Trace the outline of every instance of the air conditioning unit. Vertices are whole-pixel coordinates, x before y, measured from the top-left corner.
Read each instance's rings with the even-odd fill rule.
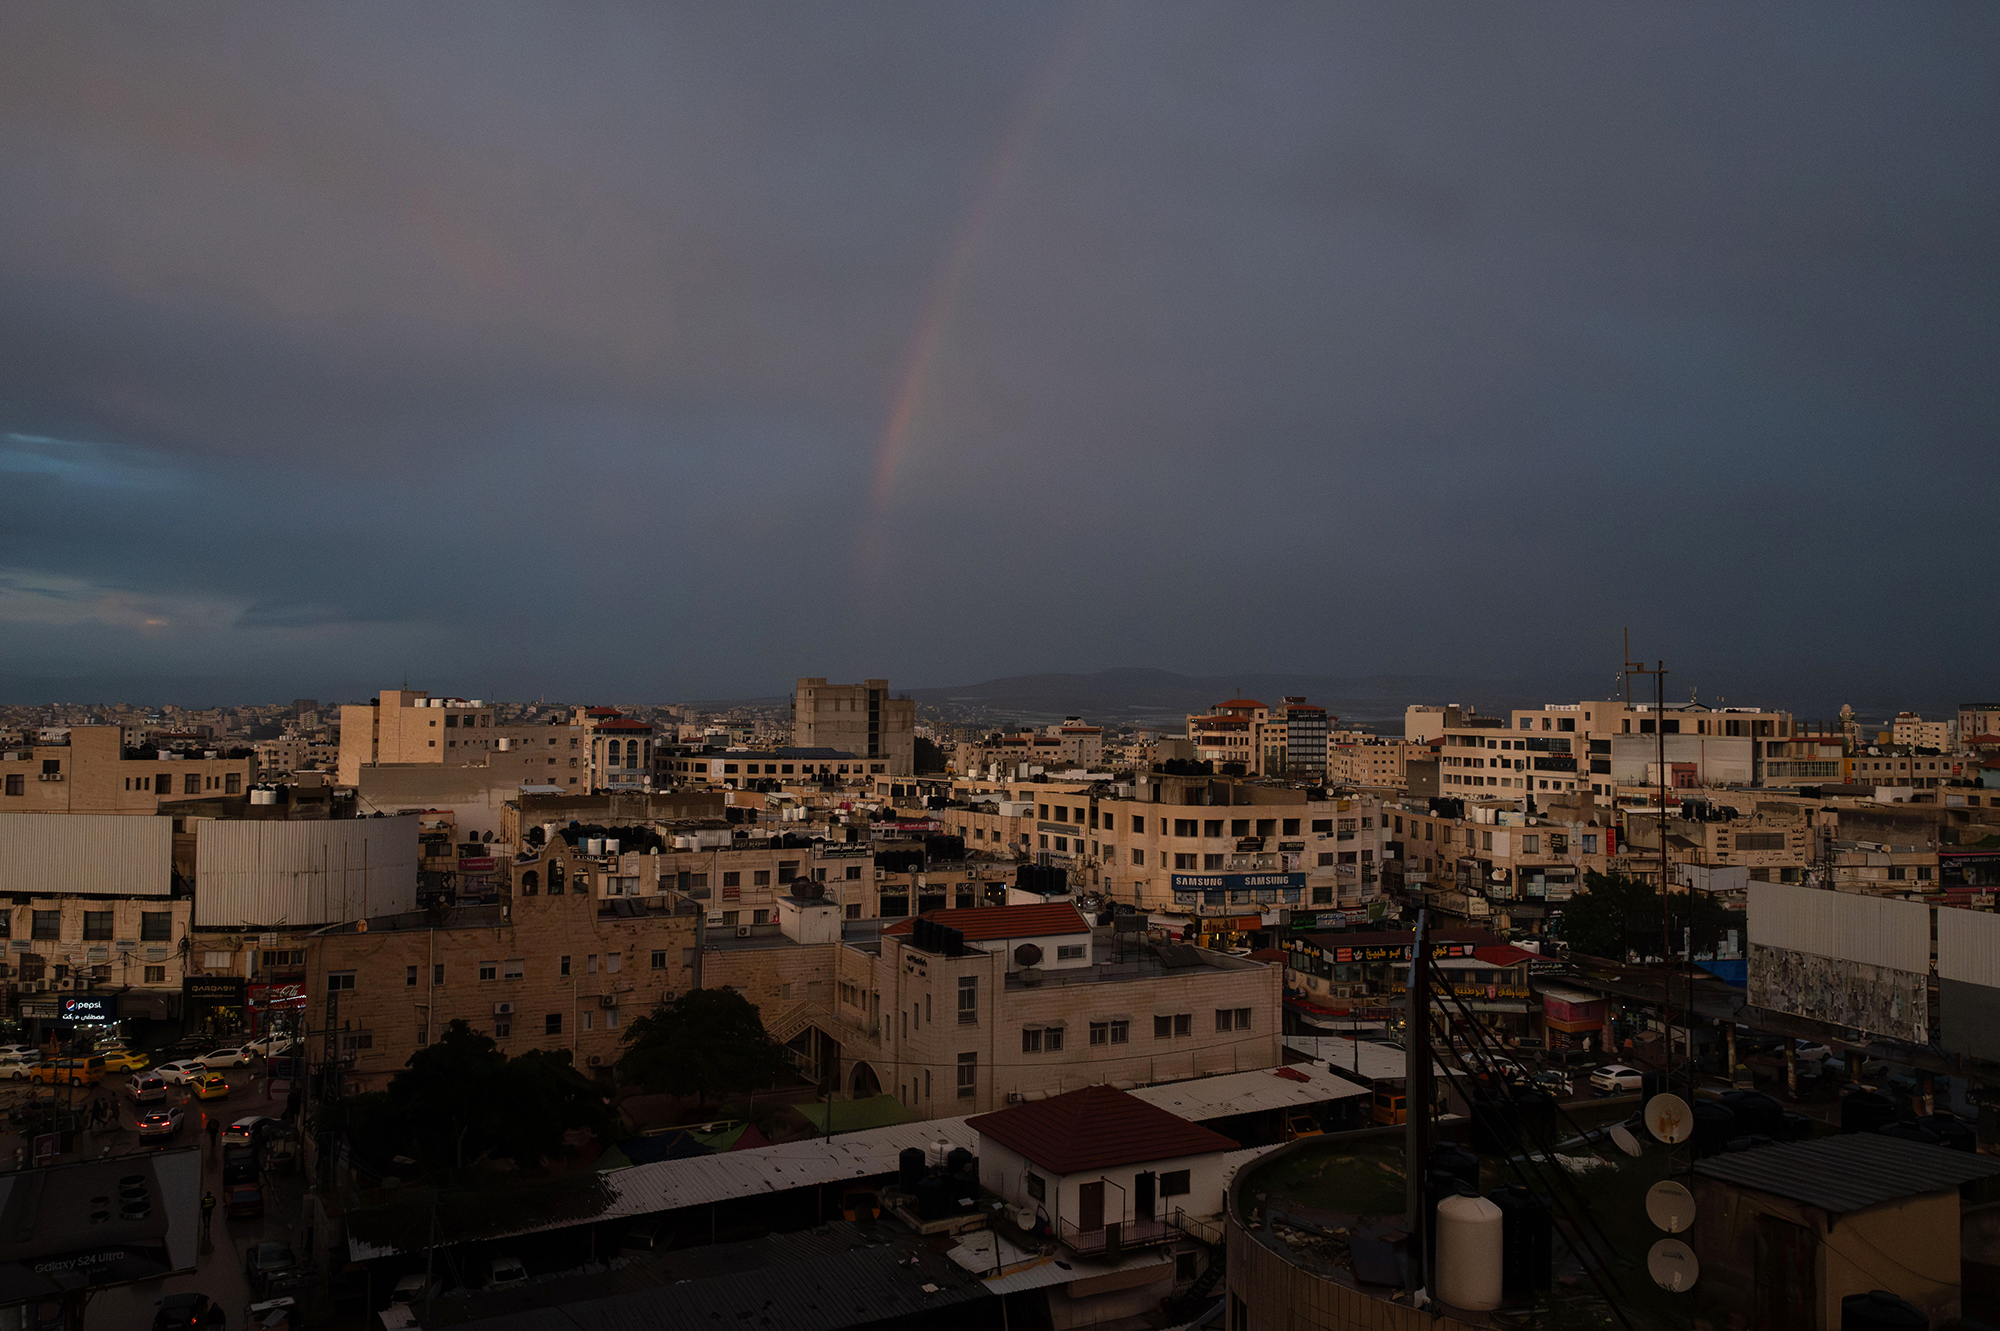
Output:
[[[499,1016],[508,1016],[514,1014],[515,1006],[512,1002],[496,1002],[493,1007],[494,1015]]]
[[[750,926],[737,926],[736,935],[739,938],[748,938],[750,935]]]
[[[40,774],[38,779],[45,782],[59,782],[64,779],[64,775],[58,772]]]
[[[593,1067],[601,1065],[602,1061],[602,1055],[592,1054],[587,1057],[587,1065]]]
[[[1008,1092],[1005,1098],[1005,1102],[1009,1104],[1021,1103],[1023,1098],[1021,1092]]]
[[[615,994],[603,994],[598,997],[599,1007],[609,1009],[618,1007],[618,996]]]

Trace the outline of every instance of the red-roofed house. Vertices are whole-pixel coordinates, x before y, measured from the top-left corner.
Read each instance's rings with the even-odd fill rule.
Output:
[[[1239,1145],[1230,1139],[1112,1087],[1096,1085],[974,1117],[968,1124],[980,1133],[980,1182],[1017,1207],[1030,1207],[1060,1242],[1079,1254],[1095,1254],[1172,1241],[1179,1238],[1181,1217],[1212,1218],[1223,1210],[1228,1167],[1225,1155]]]

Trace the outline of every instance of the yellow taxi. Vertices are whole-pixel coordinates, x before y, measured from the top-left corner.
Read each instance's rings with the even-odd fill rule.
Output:
[[[106,1072],[134,1072],[142,1070],[150,1066],[150,1058],[146,1053],[120,1048],[100,1050]]]
[[[230,1093],[230,1086],[226,1077],[217,1072],[211,1072],[190,1081],[194,1098],[201,1100],[224,1098]]]
[[[96,1085],[101,1081],[105,1068],[105,1060],[98,1056],[62,1058],[44,1062],[29,1073],[29,1080],[35,1084],[82,1086]]]

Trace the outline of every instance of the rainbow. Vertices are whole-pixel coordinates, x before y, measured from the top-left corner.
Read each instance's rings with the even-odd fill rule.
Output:
[[[916,326],[905,352],[885,425],[876,450],[868,516],[861,532],[862,566],[873,566],[880,549],[879,538],[929,378],[950,327],[958,297],[992,219],[1019,174],[1031,144],[1070,75],[1085,44],[1087,27],[1082,14],[1068,27],[1037,77],[1029,84],[1008,121],[977,189],[925,294]]]

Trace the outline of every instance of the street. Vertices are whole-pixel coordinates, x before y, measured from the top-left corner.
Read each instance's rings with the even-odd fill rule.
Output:
[[[244,1250],[265,1239],[291,1243],[305,1182],[299,1174],[262,1178],[266,1209],[261,1217],[232,1219],[224,1214],[221,1151],[209,1145],[203,1123],[210,1117],[224,1125],[255,1113],[279,1117],[284,1102],[264,1099],[266,1080],[259,1069],[227,1070],[232,1093],[226,1098],[204,1102],[185,1097],[185,1118],[178,1136],[169,1142],[140,1144],[134,1130],[135,1108],[123,1092],[128,1074],[107,1075],[101,1088],[89,1092],[76,1088],[78,1104],[91,1095],[108,1096],[118,1109],[117,1127],[77,1132],[77,1152],[63,1159],[86,1159],[199,1144],[203,1152],[203,1187],[218,1198],[211,1228],[212,1250],[201,1255],[197,1272],[100,1291],[90,1300],[85,1317],[86,1331],[140,1331],[151,1326],[157,1301],[168,1294],[189,1291],[205,1292],[225,1308],[230,1328],[242,1327],[251,1297],[244,1271]],[[0,1160],[13,1161],[15,1151],[33,1146],[18,1133],[0,1135]],[[9,1083],[0,1100],[9,1105],[28,1093],[25,1083]],[[174,1086],[168,1096],[184,1098],[185,1090]]]

